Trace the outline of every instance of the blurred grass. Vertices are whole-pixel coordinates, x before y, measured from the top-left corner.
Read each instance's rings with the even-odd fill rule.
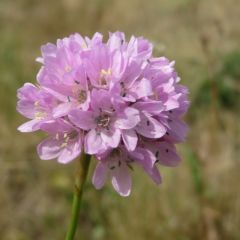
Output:
[[[236,111],[236,114],[240,112],[239,104],[240,100],[240,87],[239,83],[240,75],[240,70],[239,66],[240,60],[240,52],[233,52],[225,56],[222,57],[222,65],[220,69],[212,77],[216,84],[218,96],[218,102],[220,109],[232,111]],[[192,106],[197,106],[202,108],[206,108],[211,100],[211,82],[208,78],[202,82],[202,84],[194,97],[192,104]],[[194,108],[191,109],[194,111]]]
[[[199,160],[194,152],[189,148],[186,155],[186,159],[188,162],[191,174],[192,174],[192,182],[193,182],[196,194],[200,195],[201,193],[202,195],[203,187],[203,177],[201,171],[202,171],[201,168],[199,161]]]
[[[172,0],[153,0],[148,2],[141,0],[97,0],[79,1],[75,0],[47,1],[18,0],[12,1],[0,0],[0,110],[0,181],[0,240],[24,240],[63,239],[68,222],[72,193],[75,163],[64,166],[58,164],[54,161],[39,161],[35,149],[42,136],[38,134],[20,134],[15,129],[25,120],[15,112],[16,98],[16,90],[25,82],[34,82],[39,65],[33,61],[40,54],[40,45],[63,37],[74,32],[79,32],[84,35],[92,35],[96,30],[105,34],[109,31],[123,30],[128,35],[142,35],[154,42],[156,55],[164,55],[176,60],[176,67],[182,78],[182,82],[190,88],[192,105],[186,120],[190,126],[189,138],[179,148],[183,161],[176,169],[162,168],[163,184],[159,187],[154,185],[141,170],[134,170],[134,184],[132,196],[127,199],[120,198],[109,185],[101,191],[96,191],[91,184],[90,177],[86,189],[79,227],[78,237],[82,235],[82,239],[97,240],[120,239],[209,240],[240,240],[240,195],[237,184],[240,180],[239,169],[240,143],[239,108],[240,54],[239,5],[237,0]],[[94,167],[92,163],[91,173]]]

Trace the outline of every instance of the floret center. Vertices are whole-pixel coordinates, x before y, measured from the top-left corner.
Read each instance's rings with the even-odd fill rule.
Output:
[[[63,135],[63,143],[61,144],[61,148],[63,148],[67,146],[70,140],[72,140],[77,137],[78,133],[77,131],[73,131],[71,132],[67,132],[69,133],[65,132]],[[57,133],[55,138],[57,139],[55,140],[59,140],[60,138],[59,134]]]
[[[100,115],[96,118],[96,122],[98,127],[107,128],[109,126],[110,120],[110,116],[104,113]]]
[[[110,73],[112,73],[110,68],[106,70],[104,69],[103,68],[100,72],[100,82],[99,80],[100,84],[101,85],[107,85],[107,83],[106,78],[112,74]]]
[[[73,87],[73,91],[72,89],[75,99],[80,103],[84,103],[86,101],[87,97],[87,92],[85,90],[81,89],[79,89],[79,84],[77,81],[77,85]]]
[[[80,103],[84,103],[86,101],[87,97],[86,91],[82,90],[80,90],[78,96],[78,102]]]

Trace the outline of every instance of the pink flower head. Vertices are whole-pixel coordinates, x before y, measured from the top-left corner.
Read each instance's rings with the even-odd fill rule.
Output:
[[[127,42],[123,32],[110,33],[108,41],[103,42],[103,36],[97,32],[92,38],[84,37],[78,34],[74,34],[64,39],[58,40],[56,44],[49,43],[41,47],[42,56],[37,59],[42,65],[37,76],[38,86],[28,83],[18,90],[18,100],[17,110],[30,120],[19,127],[19,131],[26,132],[41,130],[48,134],[47,138],[38,145],[38,153],[41,159],[45,160],[56,159],[61,163],[68,163],[80,155],[82,151],[94,156],[98,163],[92,179],[94,186],[98,189],[102,188],[109,177],[114,188],[121,196],[128,196],[132,189],[131,170],[137,166],[142,168],[158,185],[162,180],[157,165],[176,166],[180,160],[174,145],[185,140],[187,127],[181,118],[187,111],[189,105],[187,88],[179,84],[180,79],[174,68],[174,63],[163,57],[156,58],[152,56],[153,46],[149,41],[141,37],[132,37]]]

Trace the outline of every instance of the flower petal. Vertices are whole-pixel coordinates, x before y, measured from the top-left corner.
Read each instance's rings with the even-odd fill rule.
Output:
[[[28,118],[33,119],[36,111],[34,107],[34,106],[33,102],[32,102],[28,100],[19,100],[17,104],[17,111],[24,116]]]
[[[146,137],[153,138],[159,138],[166,134],[166,127],[160,123],[160,122],[153,118],[149,116],[144,115],[146,114],[141,114],[141,121],[136,127],[136,131],[140,134]]]
[[[39,130],[39,125],[40,127],[41,120],[37,119],[32,119],[34,120],[31,120],[19,126],[18,129],[21,132],[33,132]]]
[[[143,111],[153,114],[157,114],[161,113],[161,112],[166,109],[163,108],[165,108],[163,104],[159,101],[149,101],[149,100],[145,102],[138,102],[133,105],[135,107],[140,111],[142,112]]]
[[[110,109],[111,109],[112,104],[111,101],[111,96],[109,92],[105,90],[102,89],[98,90],[94,89],[92,90],[91,101],[91,106],[93,110],[93,111],[98,112],[100,108],[101,109],[105,109],[103,110]]]
[[[61,163],[65,164],[68,163],[73,160],[80,155],[81,151],[81,141],[78,137],[75,141],[69,143],[62,151],[59,157],[58,158],[58,162]]]
[[[153,93],[151,83],[148,79],[144,78],[139,81],[136,81],[132,87],[131,87],[130,92],[130,94],[131,92],[134,97],[135,95],[136,99],[139,99],[144,97],[151,96]]]
[[[48,138],[44,140],[37,146],[37,150],[39,157],[43,160],[48,160],[52,159],[57,158],[62,150],[61,147],[61,142],[60,142],[57,140],[52,138]]]
[[[121,133],[119,129],[115,129],[113,130],[102,130],[101,133],[101,137],[104,142],[107,146],[109,146],[113,148],[115,148],[119,145],[121,136]]]
[[[88,130],[92,129],[96,127],[96,125],[94,121],[93,113],[89,111],[84,111],[77,109],[72,111],[68,114],[70,121],[78,127],[84,130]]]
[[[138,157],[133,158],[137,161],[135,162],[140,165],[148,175],[152,178],[155,183],[160,184],[161,182],[161,177],[159,172],[156,166],[156,157],[153,152],[152,152],[146,148],[137,148],[136,151],[133,152],[133,156],[135,155],[136,157],[136,153],[141,154],[145,157],[142,158]]]
[[[85,137],[85,152],[89,154],[95,154],[100,153],[106,150],[106,146],[103,141],[100,135],[94,130],[96,129],[93,129],[89,131]]]
[[[163,141],[159,142],[150,142],[146,143],[145,141],[145,148],[149,149],[149,150],[153,155],[155,158],[155,162],[159,162],[162,165],[173,167],[177,165],[181,160],[176,151],[174,144]]]
[[[112,173],[112,184],[115,190],[122,196],[126,197],[130,195],[131,191],[132,182],[131,177],[129,173],[129,171],[126,165],[124,164],[122,164],[121,167],[117,167]]]
[[[172,144],[165,142],[161,142],[155,145],[152,145],[148,148],[152,150],[153,151],[154,149],[156,154],[156,151],[159,151],[159,155],[157,158],[160,164],[171,167],[171,166],[173,167],[177,165],[181,160],[177,153],[176,154],[176,149],[173,144]]]
[[[130,107],[126,107],[123,112],[117,116],[117,118],[114,124],[115,127],[122,129],[130,129],[135,127],[140,121],[139,111],[137,109]]]
[[[162,181],[162,179],[159,171],[157,167],[155,165],[151,172],[148,172],[149,175],[156,184],[160,184]]]
[[[61,118],[57,119],[51,120],[49,120],[42,123],[41,124],[40,129],[46,132],[51,134],[52,135],[56,135],[57,133],[70,132],[75,129],[72,125],[72,124],[65,120]]]
[[[73,106],[74,105],[70,102],[65,102],[67,103],[62,103],[58,105],[58,106],[53,109],[53,117],[56,118],[60,117],[65,116],[69,113]]]
[[[180,142],[185,141],[186,136],[188,129],[187,125],[181,120],[176,118],[172,118],[170,122],[169,120],[169,131],[168,129],[169,135],[165,137],[173,140],[178,141]]]
[[[92,182],[96,189],[101,189],[104,185],[106,181],[107,177],[107,169],[106,165],[100,162],[101,163],[98,163],[96,167],[92,178]]]
[[[137,134],[136,134],[135,130],[121,130],[122,136],[123,141],[125,145],[128,150],[129,151],[133,151],[136,147],[138,140]]]

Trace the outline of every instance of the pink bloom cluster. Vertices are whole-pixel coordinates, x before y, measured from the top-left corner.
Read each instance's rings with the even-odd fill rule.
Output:
[[[174,166],[180,161],[174,145],[184,140],[187,128],[181,117],[187,110],[189,103],[187,98],[188,92],[187,88],[179,84],[180,79],[174,69],[174,63],[164,57],[154,58],[152,54],[152,43],[141,37],[133,37],[127,42],[122,32],[111,33],[107,42],[103,42],[103,36],[98,32],[91,38],[83,37],[77,33],[60,40],[55,44],[49,43],[41,47],[42,57],[36,59],[42,66],[37,76],[37,85],[27,83],[18,90],[18,100],[17,111],[31,120],[17,128],[22,132],[29,132],[41,130],[47,133],[48,137],[38,145],[37,150],[41,159],[48,160],[57,158],[59,163],[68,163],[80,155],[82,151],[90,155],[94,155],[98,162],[92,178],[93,183],[97,189],[102,188],[109,176],[114,188],[120,195],[126,196],[130,195],[132,183],[130,173],[134,166],[140,166],[156,183],[160,183],[161,179],[157,165]]]

